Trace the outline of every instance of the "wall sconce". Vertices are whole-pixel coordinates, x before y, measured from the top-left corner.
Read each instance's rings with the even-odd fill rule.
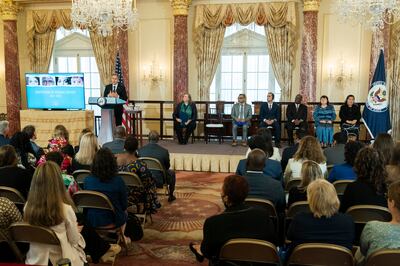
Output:
[[[164,75],[165,77],[164,71],[160,66],[155,60],[153,60],[151,65],[148,66],[146,70],[145,68],[143,80],[150,81],[153,83],[157,83],[163,80],[164,80]]]
[[[343,59],[343,58],[337,62],[339,63],[337,64],[329,64],[328,67],[328,77],[330,82],[334,82],[336,86],[340,88],[343,88],[347,85],[345,84],[351,82],[353,78],[353,66],[346,63]]]

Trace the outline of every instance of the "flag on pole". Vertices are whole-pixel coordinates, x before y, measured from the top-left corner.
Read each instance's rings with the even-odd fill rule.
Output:
[[[119,51],[116,56],[115,67],[115,72],[118,76],[119,82],[120,84],[124,85],[124,80],[122,70],[121,62],[119,54]],[[130,130],[130,122],[128,118],[128,116],[126,112],[126,108],[125,108],[129,103],[129,90],[127,89],[126,88],[127,92],[128,98],[126,102],[123,107],[122,124],[125,128],[128,133]]]
[[[383,50],[381,50],[373,78],[371,83],[371,87],[368,94],[365,106],[363,113],[363,120],[366,127],[372,139],[375,139],[379,133],[387,133],[391,128],[389,108],[389,98],[388,91],[386,87],[386,76],[384,58],[384,54]]]

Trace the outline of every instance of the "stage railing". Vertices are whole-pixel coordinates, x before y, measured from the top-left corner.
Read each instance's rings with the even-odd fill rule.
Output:
[[[128,101],[136,106],[140,106],[144,111],[143,115],[142,122],[158,122],[159,126],[158,131],[161,139],[168,138],[172,138],[175,136],[166,134],[165,127],[167,123],[173,124],[172,114],[174,110],[175,101],[163,101],[141,100],[136,100],[134,101]],[[227,111],[227,107],[232,106],[235,102],[219,101],[195,101],[196,106],[198,111],[197,128],[195,132],[195,138],[205,138],[198,133],[203,133],[202,129],[204,128],[204,114],[216,113],[217,108],[221,112]],[[286,122],[286,106],[293,102],[279,102],[281,111],[281,127],[284,132],[284,125]],[[314,122],[310,115],[315,106],[319,104],[318,102],[313,102],[306,104],[309,109],[308,124],[313,126]],[[334,124],[340,124],[339,115],[339,110],[343,102],[331,102],[330,104],[334,105],[337,114],[337,118]],[[260,107],[262,102],[258,101],[253,103],[252,101],[253,115],[258,115]],[[98,130],[101,122],[101,117],[96,116],[95,121],[95,129]],[[146,112],[146,108],[158,111],[152,112]],[[363,108],[366,103],[356,103]],[[147,137],[149,132],[145,132],[142,137]],[[368,139],[367,132],[363,139]],[[147,105],[143,109],[142,105]]]

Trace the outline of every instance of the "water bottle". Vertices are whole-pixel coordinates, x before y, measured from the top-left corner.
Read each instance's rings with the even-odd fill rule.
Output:
[[[71,266],[71,262],[70,260],[66,258],[61,258],[63,259],[59,259],[56,264],[58,265],[56,266]]]

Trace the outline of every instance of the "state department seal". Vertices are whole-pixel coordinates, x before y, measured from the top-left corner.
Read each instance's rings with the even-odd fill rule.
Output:
[[[372,84],[372,88],[369,91],[366,104],[366,107],[370,110],[374,112],[383,112],[387,110],[388,108],[388,95],[385,82],[379,81]]]

